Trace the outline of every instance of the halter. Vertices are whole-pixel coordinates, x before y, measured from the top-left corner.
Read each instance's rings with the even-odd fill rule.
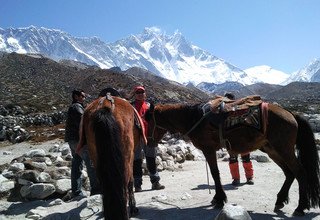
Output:
[[[154,137],[155,129],[158,128],[162,130],[163,130],[167,131],[168,130],[164,128],[158,125],[157,125],[154,113],[154,110],[151,112],[154,123],[154,124],[151,134],[152,132],[152,135],[147,137],[148,138],[149,138],[154,141]]]

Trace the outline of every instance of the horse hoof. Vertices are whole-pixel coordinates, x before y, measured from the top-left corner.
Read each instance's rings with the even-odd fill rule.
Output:
[[[222,208],[223,208],[224,204],[223,202],[220,202],[215,199],[214,198],[211,202],[211,203],[214,207],[215,208],[219,209]]]
[[[306,214],[304,213],[306,212],[302,211],[296,209],[293,214],[293,216],[303,216]]]
[[[139,213],[139,209],[136,207],[135,207],[131,209],[130,212],[130,217],[134,217],[138,215]]]
[[[274,212],[278,212],[282,210],[281,209],[285,206],[282,204],[277,204],[276,206],[275,204]]]

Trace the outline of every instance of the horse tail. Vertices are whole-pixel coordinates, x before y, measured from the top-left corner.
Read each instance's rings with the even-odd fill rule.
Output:
[[[105,219],[120,219],[118,220],[128,219],[126,199],[126,195],[127,191],[125,182],[124,171],[124,160],[121,149],[121,142],[119,125],[112,114],[111,109],[107,108],[102,108],[96,111],[93,117],[93,129],[95,136],[97,155],[97,176],[100,182],[102,188],[103,198],[103,203]]]
[[[296,143],[297,151],[298,158],[305,170],[307,177],[308,186],[308,190],[307,195],[310,202],[311,207],[320,207],[320,176],[319,167],[320,165],[318,152],[315,141],[314,135],[309,123],[302,117],[298,115],[293,115],[298,123],[298,131]]]

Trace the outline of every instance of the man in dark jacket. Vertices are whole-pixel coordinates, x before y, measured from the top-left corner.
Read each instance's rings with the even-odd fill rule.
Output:
[[[99,186],[96,177],[95,170],[91,161],[89,157],[88,148],[87,150],[86,146],[82,152],[81,156],[75,153],[76,148],[79,141],[79,130],[81,118],[84,112],[84,106],[85,94],[83,90],[74,90],[72,93],[72,103],[68,110],[66,123],[65,136],[65,141],[68,142],[73,158],[72,157],[71,177],[71,181],[72,197],[83,196],[81,189],[82,185],[81,176],[81,172],[83,168],[83,164],[82,161],[84,161],[86,166],[91,188],[91,195],[97,194],[99,191]]]

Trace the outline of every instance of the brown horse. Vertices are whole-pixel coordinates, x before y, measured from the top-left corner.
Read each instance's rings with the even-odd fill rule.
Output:
[[[288,203],[288,192],[295,178],[297,179],[299,186],[299,204],[293,215],[304,215],[304,210],[313,207],[319,207],[320,199],[319,166],[319,158],[315,143],[314,136],[309,124],[300,116],[289,112],[277,105],[264,103],[265,107],[265,126],[263,131],[259,130],[250,126],[241,125],[230,130],[225,130],[223,135],[225,140],[228,140],[228,150],[238,154],[253,151],[259,149],[264,152],[266,152],[283,171],[285,175],[285,180],[283,185],[277,196],[274,210],[278,211],[283,208],[285,203]],[[165,105],[157,105],[154,110],[149,112],[150,116],[149,125],[149,141],[158,142],[168,130],[171,133],[180,133],[189,138],[195,146],[202,151],[210,167],[211,173],[215,183],[215,189],[216,193],[211,203],[218,208],[223,206],[227,199],[221,183],[217,163],[216,151],[221,148],[221,130],[218,128],[227,116],[226,113],[214,113],[214,111],[204,113],[204,104],[199,104],[191,106],[180,104],[169,104]],[[295,153],[295,146],[296,144],[297,157]]]
[[[80,144],[86,142],[88,145],[90,156],[93,161],[97,172],[97,176],[101,186],[103,195],[103,206],[105,219],[128,219],[128,216],[132,216],[138,213],[133,192],[133,172],[132,167],[134,156],[134,148],[140,140],[140,131],[135,124],[134,119],[134,109],[129,102],[121,98],[108,95],[105,97],[99,98],[88,105],[85,110],[82,122],[82,136],[84,140],[80,140]],[[126,207],[129,200],[129,215]]]

